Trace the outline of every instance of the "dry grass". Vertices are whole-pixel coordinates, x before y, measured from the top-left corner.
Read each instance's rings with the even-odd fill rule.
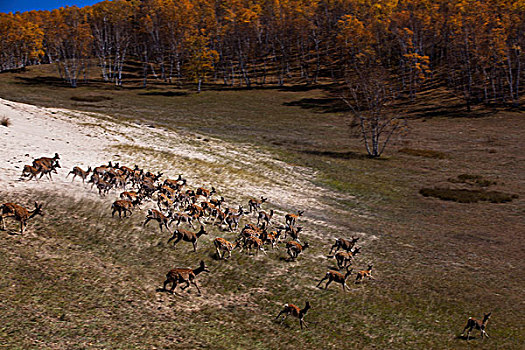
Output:
[[[313,207],[304,208],[309,218],[322,217],[345,229],[340,231],[310,223],[305,225],[311,247],[294,264],[283,261],[284,249],[256,259],[235,253],[230,261],[214,261],[211,240],[222,232],[215,232],[200,242],[197,255],[182,244],[175,249],[166,246],[167,235],[158,234],[158,227],[140,228],[144,213],[137,212],[130,220],[110,219],[109,202],[79,200],[42,192],[20,197],[12,193],[0,193],[0,201],[15,200],[28,204],[27,198],[46,199],[47,217],[31,221],[27,236],[12,236],[0,231],[0,320],[0,343],[12,348],[199,348],[399,348],[521,348],[525,338],[521,324],[525,314],[525,286],[524,243],[516,234],[523,231],[523,190],[525,155],[525,121],[519,112],[503,110],[477,111],[471,119],[455,97],[440,89],[421,93],[412,112],[411,131],[402,147],[444,153],[446,158],[419,156],[396,151],[395,144],[384,160],[367,160],[358,141],[348,139],[343,114],[327,110],[315,101],[327,97],[322,90],[263,89],[257,90],[206,91],[200,94],[167,94],[173,89],[159,84],[153,90],[106,88],[113,100],[96,102],[106,110],[119,116],[257,145],[291,164],[309,167],[319,172],[318,183],[340,191],[340,198],[323,198],[324,202],[338,209],[338,215],[329,216]],[[362,254],[355,262],[358,269],[373,261],[377,280],[345,293],[333,285],[327,291],[314,288],[327,269],[336,265],[326,257],[335,236],[348,236],[352,232],[365,232]],[[477,174],[496,183],[491,190],[519,194],[519,199],[497,205],[485,202],[463,204],[426,198],[418,194],[422,187],[431,188],[458,174]],[[39,74],[52,74],[32,67],[25,74],[0,74],[0,96],[43,105],[75,106],[69,98],[80,90],[95,94],[101,86],[95,84],[74,90],[59,86],[50,100],[49,86],[37,83]],[[212,273],[198,277],[205,296],[197,297],[193,289],[175,296],[154,292],[161,285],[167,270],[174,266],[194,266],[201,257],[210,262]],[[278,326],[272,320],[286,301],[302,305],[309,299],[313,307],[305,319],[311,321],[310,329],[301,331],[295,319]],[[487,329],[491,339],[467,342],[457,338],[469,316],[479,317],[490,310],[494,313]],[[81,109],[100,111],[87,105]]]

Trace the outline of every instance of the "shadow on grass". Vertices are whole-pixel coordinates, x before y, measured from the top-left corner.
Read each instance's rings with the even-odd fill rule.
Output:
[[[296,106],[300,107],[304,109],[309,109],[314,110],[321,113],[333,113],[348,112],[348,107],[338,98],[304,98],[299,100],[285,103],[282,104],[285,106]]]
[[[150,92],[138,93],[138,95],[149,96],[159,96],[170,97],[183,96],[187,96],[189,95],[188,92],[178,91],[154,91]]]
[[[367,155],[351,151],[343,152],[326,151],[312,150],[301,150],[298,152],[310,155],[321,156],[333,158],[338,159],[371,159]]]

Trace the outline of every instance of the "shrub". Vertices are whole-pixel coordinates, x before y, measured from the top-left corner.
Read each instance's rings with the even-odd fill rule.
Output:
[[[7,117],[2,117],[1,121],[0,119],[0,123],[2,126],[9,127],[11,124],[11,122],[9,118]]]
[[[519,197],[514,194],[509,194],[497,191],[474,190],[464,189],[436,188],[423,188],[418,192],[425,197],[433,197],[445,200],[453,201],[461,203],[475,203],[479,201],[487,201],[493,203],[500,203],[509,202]]]

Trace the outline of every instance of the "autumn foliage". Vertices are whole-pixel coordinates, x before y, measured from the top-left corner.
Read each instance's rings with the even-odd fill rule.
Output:
[[[317,84],[321,79],[335,79],[340,82],[351,80],[361,71],[386,72],[406,97],[413,98],[423,84],[431,80],[445,83],[463,99],[469,108],[472,103],[518,103],[522,91],[525,30],[525,0],[377,0],[128,0],[101,1],[85,8],[67,7],[51,11],[35,11],[11,14],[0,14],[0,69],[4,70],[44,63],[56,63],[61,75],[75,87],[90,62],[97,62],[103,80],[119,86],[125,84],[125,65],[130,62],[140,62],[144,86],[151,78],[175,84],[192,81],[199,84],[209,79],[229,86],[245,86],[293,83]]]

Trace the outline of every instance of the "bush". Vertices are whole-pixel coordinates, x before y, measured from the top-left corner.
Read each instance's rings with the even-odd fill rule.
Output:
[[[445,200],[453,201],[461,203],[475,203],[479,201],[487,201],[493,203],[500,203],[509,202],[519,197],[517,195],[504,193],[497,191],[474,190],[464,189],[436,188],[423,188],[418,192],[425,197],[433,197]]]
[[[11,125],[11,122],[9,118],[7,117],[2,117],[1,121],[0,119],[0,124],[3,126],[7,127]]]
[[[479,175],[466,174],[462,174],[457,177],[457,179],[451,178],[448,179],[449,182],[456,183],[465,183],[471,185],[477,185],[481,187],[489,187],[487,186],[498,184],[494,181],[488,180]]]

